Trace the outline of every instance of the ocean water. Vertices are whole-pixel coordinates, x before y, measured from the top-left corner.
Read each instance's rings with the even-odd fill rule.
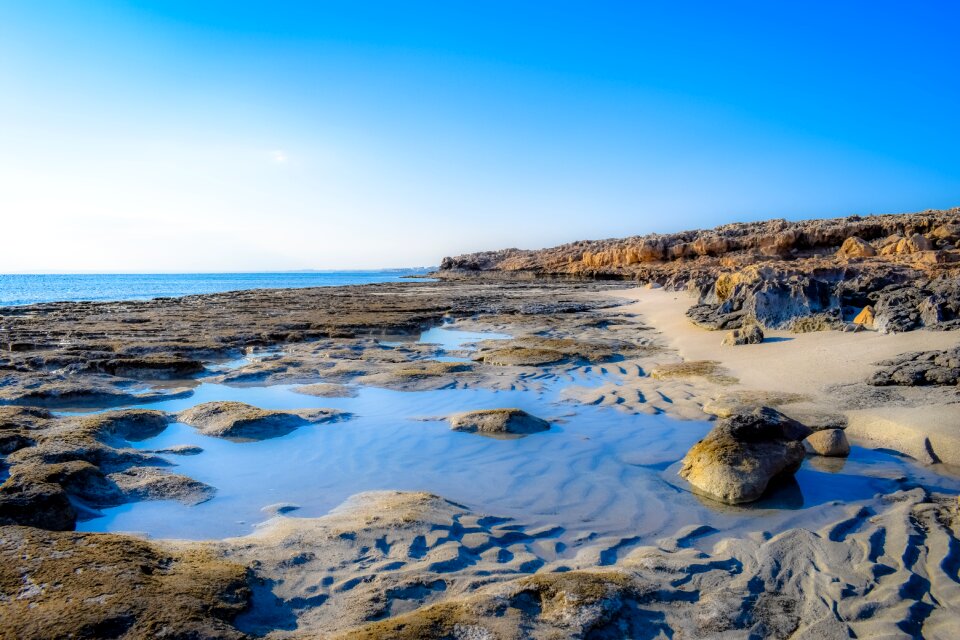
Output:
[[[428,269],[393,269],[373,271],[338,271],[238,273],[156,274],[0,274],[0,307],[60,301],[95,301],[136,300],[265,288],[296,288],[351,285],[398,281],[406,276],[426,274]]]

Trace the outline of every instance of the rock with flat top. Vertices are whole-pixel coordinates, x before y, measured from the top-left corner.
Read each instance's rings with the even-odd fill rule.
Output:
[[[262,440],[282,436],[302,426],[344,419],[348,414],[332,409],[264,410],[244,403],[227,401],[202,403],[177,414],[177,420],[196,428],[206,435],[242,441]]]

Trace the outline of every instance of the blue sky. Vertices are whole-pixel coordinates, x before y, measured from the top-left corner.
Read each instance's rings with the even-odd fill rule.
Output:
[[[0,253],[0,272],[75,271],[210,271],[433,265],[444,255],[505,246],[542,247],[567,241],[679,230],[768,217],[802,218],[960,206],[960,54],[955,44],[960,5],[952,2],[577,2],[129,2],[32,0],[0,2],[0,215],[8,239]]]

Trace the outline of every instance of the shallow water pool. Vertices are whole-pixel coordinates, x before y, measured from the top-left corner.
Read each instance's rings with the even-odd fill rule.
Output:
[[[201,384],[192,396],[148,405],[172,413],[209,400],[237,400],[265,408],[333,407],[353,413],[352,420],[304,427],[282,437],[258,442],[234,442],[206,436],[177,422],[157,437],[131,444],[139,448],[157,449],[184,444],[201,446],[204,452],[194,456],[167,455],[173,470],[217,487],[217,495],[206,503],[191,507],[170,501],[137,502],[102,511],[102,516],[78,523],[79,530],[136,532],[155,537],[199,539],[244,535],[271,516],[262,509],[281,502],[300,506],[291,516],[314,517],[323,515],[354,493],[377,489],[421,490],[432,492],[483,513],[514,518],[523,525],[561,527],[557,547],[571,553],[580,545],[601,539],[623,542],[617,549],[672,534],[683,525],[708,524],[718,530],[714,536],[778,530],[792,526],[816,527],[837,519],[850,502],[869,503],[875,496],[918,484],[950,491],[960,491],[960,482],[888,453],[854,447],[849,460],[808,459],[792,482],[759,503],[746,507],[725,507],[690,493],[675,473],[677,460],[711,428],[708,422],[683,422],[664,416],[634,415],[606,407],[575,405],[560,400],[564,383],[554,382],[539,392],[468,389],[404,392],[362,386],[354,398],[318,398],[295,393],[292,386],[247,387]],[[515,406],[554,422],[550,431],[522,438],[498,439],[451,431],[444,420],[424,420],[466,410]]]

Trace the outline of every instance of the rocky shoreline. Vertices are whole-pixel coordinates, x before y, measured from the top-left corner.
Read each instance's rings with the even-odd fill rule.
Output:
[[[316,289],[250,291],[140,302],[44,304],[0,310],[0,638],[113,637],[620,638],[680,634],[686,637],[956,637],[960,604],[960,520],[956,495],[932,491],[904,477],[896,490],[864,503],[833,505],[832,520],[806,523],[799,514],[793,526],[731,538],[704,524],[653,539],[581,540],[572,553],[554,528],[484,512],[423,491],[379,491],[360,494],[322,518],[289,517],[294,505],[274,505],[276,517],[249,536],[199,542],[143,539],[132,535],[74,532],[75,522],[106,507],[146,500],[208,501],[218,489],[174,471],[170,456],[197,454],[188,447],[154,451],[133,445],[178,423],[242,445],[307,429],[350,428],[351,415],[335,409],[265,409],[234,401],[205,402],[176,413],[140,407],[171,398],[189,399],[200,385],[212,382],[237,388],[291,385],[305,398],[349,398],[368,387],[404,392],[471,389],[536,392],[549,382],[562,382],[566,401],[626,413],[716,421],[713,430],[663,475],[723,514],[789,480],[804,461],[842,460],[853,446],[892,446],[948,475],[953,453],[949,419],[960,415],[955,248],[958,209],[892,218],[730,225],[713,231],[574,245],[544,252],[505,252],[446,260],[439,281]],[[528,443],[563,428],[563,420],[502,406],[443,416],[463,437]],[[915,447],[895,431],[881,431],[870,411],[916,416],[919,410],[943,412],[948,421],[942,432],[923,432]],[[496,332],[509,336],[453,351],[406,339],[444,323],[462,330]],[[722,347],[722,334],[706,328],[763,327],[758,339]],[[847,355],[835,367],[823,363],[817,344]],[[634,283],[584,277],[611,276],[656,283],[660,289],[636,289]],[[870,302],[873,324],[851,322]],[[603,374],[587,384],[581,374],[595,370]]]
[[[869,307],[868,328],[886,332],[908,331],[922,327],[943,330],[960,329],[960,208],[940,211],[790,222],[781,220],[723,225],[715,229],[597,241],[583,241],[544,250],[504,250],[444,258],[440,272],[452,275],[500,274],[628,279],[695,293],[700,301],[687,312],[694,322],[709,329],[737,329],[746,321],[755,321],[765,327],[803,331],[844,328]]]

